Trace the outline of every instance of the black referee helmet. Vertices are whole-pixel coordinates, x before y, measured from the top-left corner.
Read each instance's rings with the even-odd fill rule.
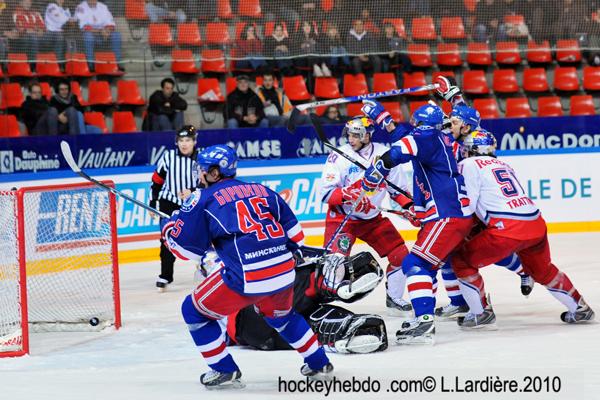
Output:
[[[183,127],[179,129],[176,133],[176,141],[180,138],[186,137],[190,137],[191,138],[195,141],[197,140],[197,132],[196,128],[192,125],[184,125]]]

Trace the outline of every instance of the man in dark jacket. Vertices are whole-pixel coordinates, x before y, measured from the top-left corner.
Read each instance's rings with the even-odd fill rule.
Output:
[[[265,118],[264,107],[262,102],[255,92],[249,89],[249,78],[245,75],[239,75],[237,78],[237,87],[227,98],[226,114],[227,124],[227,128],[252,127],[260,127],[267,128],[270,122]]]
[[[23,121],[27,128],[29,135],[57,135],[58,131],[58,117],[56,109],[52,108],[46,98],[43,97],[41,88],[38,83],[32,83],[29,87],[29,94],[21,107],[21,113]]]
[[[372,68],[372,72],[377,73],[381,72],[381,58],[375,54],[371,54],[376,47],[377,42],[373,34],[366,31],[363,21],[359,19],[353,22],[352,28],[349,32],[347,39],[346,48],[350,54],[355,54],[351,61],[354,74],[363,73],[365,68],[366,69]]]
[[[83,109],[76,96],[71,93],[69,81],[62,79],[55,85],[55,92],[50,101],[50,106],[55,109],[56,109],[58,121],[58,130],[60,134],[67,134],[74,135],[84,133],[85,130],[83,122]]]
[[[184,112],[187,108],[187,103],[178,93],[174,91],[175,81],[170,78],[166,78],[161,81],[161,89],[154,92],[149,98],[148,115],[150,126],[152,131],[170,131],[179,130],[184,124]]]

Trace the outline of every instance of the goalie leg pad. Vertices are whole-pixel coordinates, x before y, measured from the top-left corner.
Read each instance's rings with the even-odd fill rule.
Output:
[[[383,278],[382,274],[378,274],[374,272],[370,272],[362,276],[352,283],[348,282],[345,282],[340,285],[337,290],[337,295],[343,300],[348,300],[357,295],[363,293],[367,293],[375,289],[376,287]]]

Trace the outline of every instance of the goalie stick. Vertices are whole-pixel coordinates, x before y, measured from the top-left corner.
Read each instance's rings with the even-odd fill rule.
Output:
[[[162,218],[170,218],[170,216],[160,211],[155,209],[144,203],[122,192],[99,181],[93,178],[83,171],[80,168],[76,163],[73,157],[69,143],[63,140],[60,144],[62,153],[65,160],[71,169],[82,178],[114,194],[134,203],[135,204],[149,211]]]

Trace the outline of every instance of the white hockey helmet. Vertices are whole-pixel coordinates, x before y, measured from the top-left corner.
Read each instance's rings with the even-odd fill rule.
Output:
[[[352,135],[358,137],[363,144],[368,134],[370,140],[375,130],[375,126],[373,120],[367,117],[362,116],[357,116],[347,121],[344,127],[342,132],[342,136]]]

